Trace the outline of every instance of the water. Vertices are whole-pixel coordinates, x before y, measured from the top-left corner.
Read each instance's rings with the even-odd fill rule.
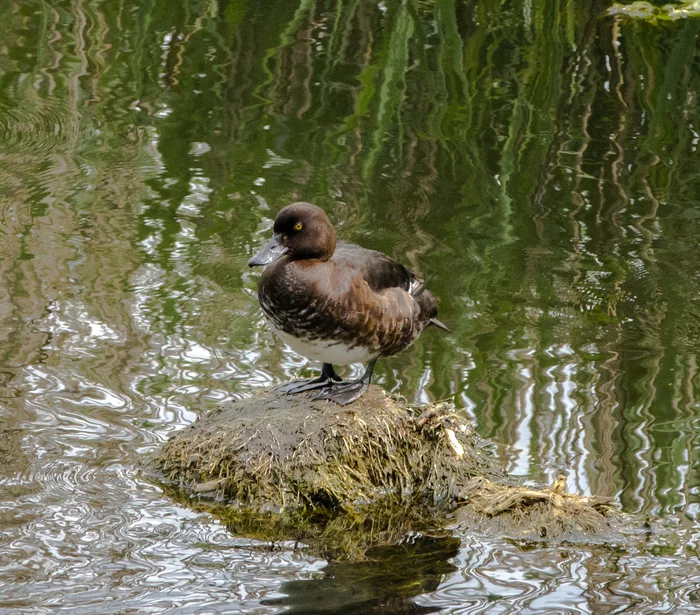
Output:
[[[10,0],[0,4],[0,610],[1,614],[251,613],[505,613],[686,613],[700,609],[700,369],[700,177],[698,170],[700,63],[697,42],[700,20],[651,25],[604,18],[605,3],[560,1],[323,2],[177,1],[126,2]],[[257,274],[245,266],[281,206],[299,198],[325,207],[343,237],[394,255],[428,280],[454,336],[427,331],[411,350],[377,365],[376,382],[420,404],[452,396],[512,474],[546,484],[564,471],[569,489],[611,497],[627,510],[673,531],[617,547],[523,545],[466,534],[457,542],[414,537],[362,564],[329,563],[289,544],[267,544],[234,535],[207,513],[172,501],[139,475],[139,461],[208,408],[261,387],[311,373],[316,368],[279,345],[263,322],[254,296]]]

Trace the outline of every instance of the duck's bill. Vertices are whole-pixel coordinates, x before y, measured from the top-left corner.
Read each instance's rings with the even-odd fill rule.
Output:
[[[269,265],[276,260],[289,251],[289,248],[284,246],[282,243],[282,238],[280,234],[275,234],[248,262],[249,267]]]

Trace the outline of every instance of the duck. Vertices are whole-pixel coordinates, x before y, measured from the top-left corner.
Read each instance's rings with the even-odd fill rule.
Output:
[[[394,355],[411,345],[428,325],[449,332],[449,328],[437,319],[437,302],[422,280],[404,266],[383,253],[336,239],[335,229],[323,208],[307,202],[295,202],[281,209],[274,220],[272,236],[248,262],[249,267],[264,266],[258,285],[258,299],[264,315],[274,333],[295,352],[309,359],[323,363],[318,378],[294,381],[277,387],[276,391],[290,395],[307,393],[314,399],[326,399],[345,406],[360,398],[370,385],[376,360]],[[342,380],[333,367],[356,363],[367,364],[364,374],[357,380]]]

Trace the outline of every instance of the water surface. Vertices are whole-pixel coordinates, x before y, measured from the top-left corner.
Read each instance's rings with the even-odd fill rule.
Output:
[[[1,613],[73,613],[326,613],[692,612],[700,607],[700,373],[699,20],[649,25],[604,17],[605,2],[542,0],[284,2],[243,0],[146,2],[9,0],[0,5],[0,609]],[[375,381],[419,404],[452,396],[510,472],[532,482],[549,483],[564,472],[569,489],[612,497],[625,510],[673,529],[673,539],[654,535],[633,548],[525,545],[468,535],[456,545],[418,536],[378,554],[370,564],[329,563],[287,544],[271,545],[233,535],[213,517],[171,501],[138,474],[139,461],[174,433],[220,402],[318,369],[279,344],[264,324],[254,294],[258,274],[245,263],[268,233],[277,209],[300,198],[324,206],[342,237],[387,252],[427,279],[454,336],[428,330],[410,350],[378,364]]]

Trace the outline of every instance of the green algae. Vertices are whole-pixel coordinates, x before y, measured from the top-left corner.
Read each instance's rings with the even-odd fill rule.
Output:
[[[649,21],[653,22],[658,20],[667,21],[675,21],[681,19],[700,17],[700,0],[692,0],[675,4],[667,4],[660,7],[654,5],[649,2],[643,0],[639,0],[628,4],[622,4],[616,3],[607,11],[611,15],[622,15],[627,17]]]

